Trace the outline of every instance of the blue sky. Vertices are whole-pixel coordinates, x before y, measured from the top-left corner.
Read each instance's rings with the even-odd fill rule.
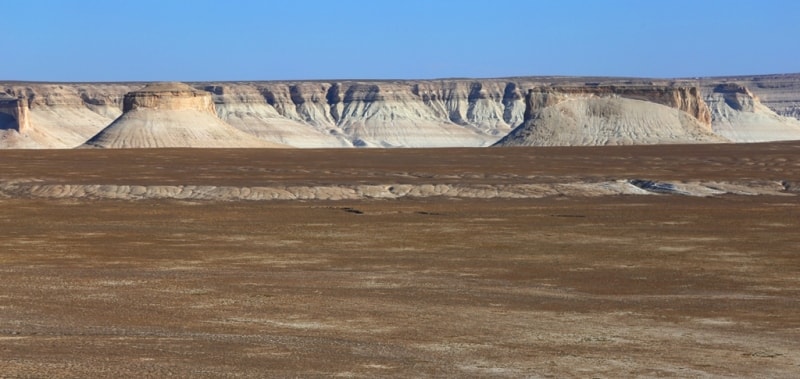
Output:
[[[653,77],[682,77],[800,72],[800,1],[788,0],[685,0],[538,0],[449,0],[228,1],[183,0],[91,1],[3,1],[3,50],[0,60],[0,80],[75,81],[161,81],[349,79],[409,79],[546,75],[585,75]]]

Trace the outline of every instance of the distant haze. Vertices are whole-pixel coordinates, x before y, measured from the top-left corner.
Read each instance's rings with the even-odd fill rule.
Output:
[[[575,75],[657,77],[685,77],[800,72],[800,50],[796,49],[800,28],[800,2],[790,0],[622,1],[542,1],[520,0],[488,1],[440,1],[418,0],[392,1],[238,1],[225,3],[202,0],[186,1],[86,1],[17,1],[4,3],[4,46],[0,80],[59,81],[162,81],[358,79],[415,79],[457,77],[497,77],[535,75]]]

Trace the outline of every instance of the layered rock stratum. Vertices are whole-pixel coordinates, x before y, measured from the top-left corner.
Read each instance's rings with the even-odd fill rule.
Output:
[[[0,83],[1,102],[0,148],[70,148],[84,145],[112,147],[256,147],[262,140],[269,145],[307,148],[330,147],[476,147],[493,145],[514,131],[516,135],[504,139],[530,145],[629,144],[708,142],[747,142],[800,139],[800,75],[771,75],[763,76],[663,80],[645,79],[572,77],[531,77],[496,79],[457,79],[402,81],[193,82],[181,90],[152,95],[166,84],[156,84],[143,92],[146,83]],[[164,104],[126,109],[126,96],[140,102],[158,100]],[[202,98],[203,104],[183,101],[189,92],[195,100]],[[13,126],[19,117],[14,114],[23,115],[23,127]],[[531,141],[520,141],[526,127]]]

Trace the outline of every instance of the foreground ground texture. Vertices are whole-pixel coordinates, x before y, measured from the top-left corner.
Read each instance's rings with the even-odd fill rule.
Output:
[[[800,373],[800,211],[800,142],[758,145],[400,150],[151,150],[0,151],[0,377],[316,377],[489,377],[797,377]],[[40,190],[45,185],[263,187],[472,185],[477,186],[621,182],[669,183],[737,183],[740,194],[753,187],[755,195],[688,196],[679,191],[644,191],[640,194],[602,195],[590,187],[585,197],[574,189],[564,193],[538,192],[524,198],[436,195],[334,200],[239,200],[234,196],[199,201],[184,191],[147,198],[135,190],[117,200],[95,192]]]

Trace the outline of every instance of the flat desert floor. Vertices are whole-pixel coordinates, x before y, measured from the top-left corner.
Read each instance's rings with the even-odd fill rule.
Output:
[[[0,151],[0,377],[611,377],[798,377],[800,365],[800,143],[582,148],[528,148],[369,150],[112,150]],[[657,193],[633,195],[561,194],[523,198],[444,196],[331,200],[199,200],[184,196],[111,199],[82,192],[39,192],[31,184],[133,186],[185,185],[217,187],[464,184],[477,186],[632,180],[732,183],[779,189],[768,193],[699,196]]]

